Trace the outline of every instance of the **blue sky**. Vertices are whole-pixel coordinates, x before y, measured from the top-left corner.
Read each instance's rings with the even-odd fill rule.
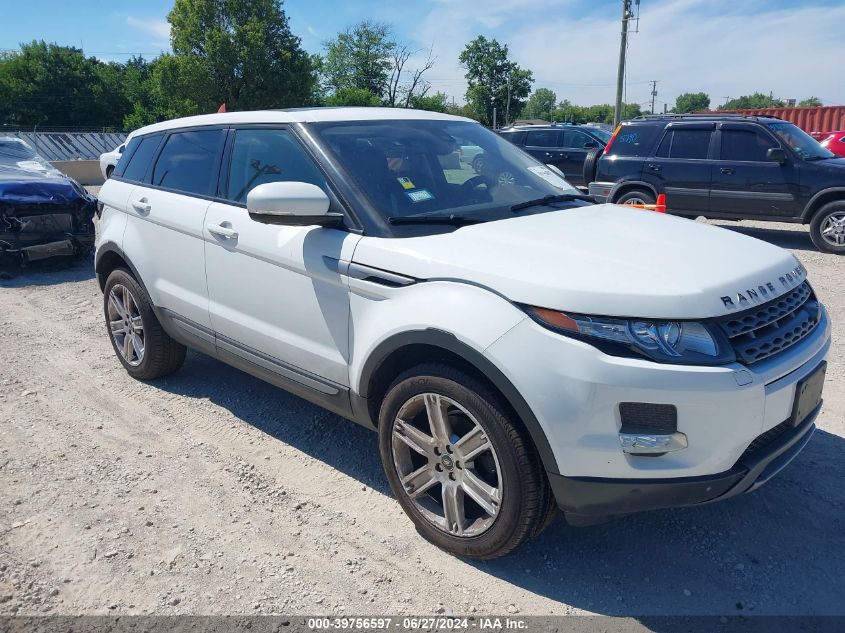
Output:
[[[658,79],[658,108],[682,92],[702,90],[710,94],[714,105],[739,94],[761,91],[785,98],[817,95],[826,104],[845,104],[845,79],[840,68],[845,55],[845,0],[642,0],[639,32],[632,35],[629,47],[627,101],[646,103],[650,100],[650,79]],[[457,59],[464,44],[480,33],[508,44],[515,60],[535,73],[535,87],[549,87],[559,96],[584,105],[614,100],[620,0],[288,0],[284,5],[293,29],[310,52],[320,52],[322,42],[349,24],[365,18],[392,23],[398,38],[421,50],[433,45],[436,64],[427,75],[434,90],[441,90],[460,102],[466,86]],[[0,49],[16,49],[20,42],[39,39],[83,47],[86,53],[105,59],[123,60],[135,52],[150,57],[169,47],[166,17],[173,0],[28,0],[6,1],[0,26]]]

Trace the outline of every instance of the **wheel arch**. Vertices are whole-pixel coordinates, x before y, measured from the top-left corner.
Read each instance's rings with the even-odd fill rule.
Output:
[[[517,421],[523,425],[537,451],[546,471],[559,474],[557,463],[548,440],[531,408],[516,388],[494,363],[477,350],[445,331],[430,328],[396,334],[382,341],[372,352],[364,363],[356,391],[360,400],[357,408],[367,408],[357,413],[367,417],[373,426],[377,426],[380,406],[388,387],[398,373],[427,361],[442,361],[466,371],[495,390],[510,409]]]
[[[116,268],[127,268],[139,284],[143,286],[143,282],[140,277],[137,270],[128,258],[116,244],[111,241],[101,245],[97,250],[95,261],[95,270],[100,290],[103,291],[108,277]]]
[[[643,190],[650,191],[654,196],[656,198],[659,192],[655,186],[645,181],[637,180],[630,180],[626,181],[618,182],[613,188],[607,199],[611,202],[615,202],[618,198],[632,190]]]
[[[825,205],[831,202],[840,201],[845,201],[845,187],[830,187],[816,193],[807,204],[802,214],[801,219],[803,223],[807,223],[811,221],[814,214]]]

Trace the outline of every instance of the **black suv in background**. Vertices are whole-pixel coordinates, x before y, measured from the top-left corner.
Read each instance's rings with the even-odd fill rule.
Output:
[[[600,150],[595,150],[586,162],[583,176],[589,183],[589,193],[600,202],[653,204],[658,193],[666,193],[667,212],[677,215],[737,220],[750,219],[810,224],[812,241],[821,251],[845,254],[845,159],[838,158],[795,125],[777,118],[734,115],[659,115],[637,118],[620,125],[599,157]]]
[[[543,163],[554,165],[562,172],[570,183],[577,186],[586,186],[587,182],[583,177],[585,160],[592,150],[604,148],[611,136],[610,132],[594,126],[567,124],[516,126],[497,131],[501,136],[524,150]]]

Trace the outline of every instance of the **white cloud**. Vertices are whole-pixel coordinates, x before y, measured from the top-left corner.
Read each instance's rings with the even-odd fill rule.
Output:
[[[702,90],[710,94],[714,107],[726,97],[760,91],[784,98],[817,96],[829,104],[845,103],[845,82],[836,81],[845,52],[845,42],[840,33],[845,19],[845,5],[812,6],[805,3],[792,3],[776,9],[767,0],[652,0],[643,3],[639,31],[629,37],[627,101],[648,102],[651,79],[658,79],[658,99],[672,103],[681,92]],[[602,4],[601,12],[585,2],[541,0],[488,0],[482,10],[463,0],[436,0],[413,35],[423,43],[434,42],[439,64],[429,72],[434,87],[460,99],[465,91],[464,71],[456,61],[464,45],[480,33],[508,44],[513,58],[535,75],[535,87],[551,87],[559,97],[583,104],[614,101],[620,25],[616,4]]]
[[[160,19],[145,19],[128,16],[126,20],[127,25],[131,27],[144,32],[156,38],[152,43],[161,48],[167,48],[170,44],[170,25],[166,20]]]

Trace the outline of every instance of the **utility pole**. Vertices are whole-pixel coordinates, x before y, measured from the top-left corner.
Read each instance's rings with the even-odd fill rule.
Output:
[[[616,100],[614,116],[614,127],[620,123],[622,116],[622,104],[624,85],[625,69],[627,45],[628,25],[629,20],[632,16],[631,5],[632,0],[622,0],[622,26],[618,70]]]
[[[657,94],[656,85],[658,82],[658,80],[651,80],[652,88],[651,95],[652,99],[651,106],[651,115],[655,114],[655,101]]]
[[[507,77],[507,95],[506,112],[506,116],[505,127],[509,126],[509,114],[511,98],[511,74],[509,73]]]

